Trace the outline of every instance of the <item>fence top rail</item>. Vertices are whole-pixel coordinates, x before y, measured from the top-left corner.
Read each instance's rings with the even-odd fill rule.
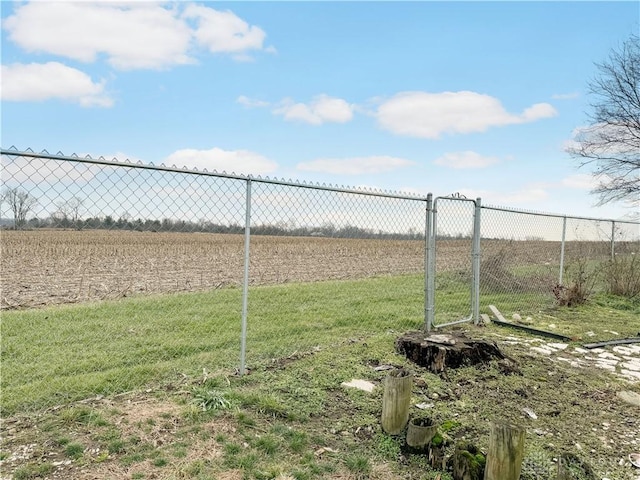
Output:
[[[349,187],[310,183],[265,177],[213,171],[202,171],[185,167],[181,168],[174,166],[147,164],[141,162],[121,161],[115,159],[107,161],[104,157],[94,158],[90,156],[81,157],[74,155],[68,156],[61,153],[51,154],[45,150],[39,153],[30,150],[20,151],[12,147],[8,149],[0,148],[0,155],[67,161],[107,166],[113,166],[188,174],[194,175],[215,177],[277,185],[360,195],[389,198],[402,200],[427,201],[429,196],[423,196],[397,193],[390,191]]]
[[[554,218],[583,220],[594,221],[620,223],[635,225],[640,225],[640,221],[637,221],[629,219],[613,219],[590,217],[579,216],[564,214],[559,214],[522,210],[518,209],[494,206],[486,205],[482,205],[481,208],[487,210],[501,211],[511,213],[550,217]]]

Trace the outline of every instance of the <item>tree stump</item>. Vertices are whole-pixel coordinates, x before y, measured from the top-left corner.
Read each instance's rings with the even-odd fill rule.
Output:
[[[406,333],[396,340],[396,350],[410,360],[434,373],[442,373],[448,368],[456,368],[488,363],[494,359],[502,360],[506,358],[495,343],[483,340],[474,340],[461,335],[439,334],[426,334],[420,331]]]
[[[397,435],[401,433],[407,424],[409,416],[409,412],[413,380],[411,373],[400,368],[389,373],[385,380],[383,397],[381,422],[383,430],[390,435]]]

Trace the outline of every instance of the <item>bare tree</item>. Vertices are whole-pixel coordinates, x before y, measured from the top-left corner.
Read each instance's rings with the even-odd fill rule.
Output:
[[[77,227],[80,217],[84,202],[84,200],[76,196],[75,196],[67,200],[61,201],[56,203],[57,209],[54,213],[54,218],[58,219],[65,227],[69,223]]]
[[[0,200],[8,204],[14,216],[14,227],[18,229],[22,228],[26,224],[27,216],[32,209],[38,202],[36,198],[28,193],[18,188],[7,188],[2,193]]]
[[[593,174],[599,181],[599,185],[592,191],[600,197],[599,205],[614,201],[624,201],[633,206],[640,206],[640,37],[633,35],[617,50],[612,50],[609,57],[605,62],[596,65],[599,73],[588,85],[590,94],[595,98],[591,105],[592,111],[589,117],[590,125],[584,128],[579,129],[572,144],[568,149],[569,153],[580,160],[580,167],[589,166],[595,167]]]

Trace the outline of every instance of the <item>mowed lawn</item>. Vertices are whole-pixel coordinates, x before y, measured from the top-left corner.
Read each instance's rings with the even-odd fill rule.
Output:
[[[3,312],[1,321],[2,403],[3,416],[16,412],[52,406],[96,395],[108,395],[140,388],[156,382],[171,382],[202,373],[236,369],[240,363],[242,291],[236,287],[208,292],[146,296],[96,303]],[[246,360],[248,367],[319,346],[343,343],[353,337],[369,335],[391,329],[421,328],[424,316],[424,278],[414,276],[382,277],[356,281],[336,281],[255,287],[250,290],[247,329]]]

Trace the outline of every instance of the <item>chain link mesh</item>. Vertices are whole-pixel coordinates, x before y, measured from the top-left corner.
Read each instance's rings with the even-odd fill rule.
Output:
[[[89,306],[77,319],[72,308],[41,315],[40,322],[53,322],[62,314],[72,319],[43,336],[16,320],[8,332],[3,322],[2,359],[10,359],[11,368],[3,368],[3,392],[41,406],[92,395],[118,392],[197,371],[236,368],[240,359],[245,261],[249,259],[246,355],[250,368],[296,354],[382,332],[422,328],[425,317],[426,232],[430,232],[429,199],[380,192],[355,190],[106,160],[3,150],[1,180],[2,268],[0,308],[8,310],[77,303]],[[471,318],[474,307],[474,288],[479,288],[481,308],[493,303],[509,314],[531,315],[556,305],[564,289],[585,278],[595,290],[605,288],[602,265],[640,256],[640,227],[639,223],[561,217],[490,207],[481,207],[479,274],[474,274],[474,221],[477,202],[447,197],[434,201],[435,315],[435,325]],[[67,338],[82,338],[84,329],[91,332],[58,367],[38,372],[27,358],[20,359],[22,345],[27,344],[53,359]],[[127,320],[116,325],[110,318],[110,308],[125,308],[122,301],[103,308],[104,301],[133,296],[144,299],[119,316]],[[163,301],[179,292],[202,292],[193,298],[193,311],[182,303]],[[54,385],[57,394],[48,399],[37,399],[41,385]],[[126,376],[119,375],[120,367],[139,362]],[[249,218],[249,257],[245,251],[245,227]],[[75,375],[77,369],[93,372],[91,376]]]
[[[472,277],[472,257],[475,202],[466,199],[441,197],[434,201],[435,216],[435,308],[434,325],[441,325],[465,319],[469,319],[472,313],[472,299],[471,295]]]
[[[245,220],[250,205],[249,303],[246,346],[247,366],[252,367],[296,353],[394,329],[417,328],[424,322],[425,200],[418,198],[404,198],[380,192],[353,191],[131,163],[2,150],[2,252],[1,307],[6,310],[78,303],[93,306],[55,332],[52,338],[42,338],[25,330],[15,335],[44,355],[56,356],[55,345],[90,331],[60,367],[41,372],[30,361],[13,362],[3,377],[3,391],[12,391],[11,398],[21,398],[22,405],[51,405],[92,395],[119,392],[182,375],[238,367],[241,344],[242,289],[245,258]],[[358,299],[358,288],[367,290],[367,298],[400,295],[412,300],[392,314],[377,311],[377,304]],[[123,301],[103,310],[99,301],[125,297],[147,298],[125,313],[124,324],[109,320],[110,308],[126,308]],[[185,306],[164,301],[179,292],[202,292],[191,315],[172,311]],[[391,275],[407,277],[391,293],[379,278]],[[3,350],[21,356],[21,347],[12,345],[3,328]],[[37,393],[45,383],[58,393],[44,400]],[[339,299],[328,316],[323,301],[327,294]],[[120,366],[139,363],[124,376],[118,374]],[[55,309],[47,320],[56,323],[63,311]],[[92,375],[74,375],[75,368],[87,371]],[[357,279],[370,279],[364,286],[352,282]],[[319,288],[327,290],[320,296],[313,292]],[[149,312],[158,317],[149,324]],[[11,332],[21,327],[12,321]],[[182,323],[171,320],[179,313]],[[153,302],[160,293],[163,302]]]
[[[482,241],[480,276],[481,304],[486,307],[490,304],[506,306],[502,313],[509,315],[531,316],[560,305],[569,305],[580,295],[589,296],[597,292],[609,291],[611,276],[616,274],[610,269],[616,258],[633,260],[635,255],[640,253],[640,225],[634,222],[614,221],[558,216],[528,212],[522,212],[493,207],[482,207],[481,235]]]
[[[262,358],[279,358],[296,350],[302,350],[322,344],[342,342],[372,333],[420,326],[424,315],[424,303],[413,301],[409,309],[399,309],[397,314],[388,316],[378,312],[376,304],[363,301],[349,280],[367,278],[368,297],[389,298],[388,284],[375,278],[394,275],[411,275],[400,293],[417,300],[424,297],[425,245],[425,201],[416,199],[400,198],[273,183],[254,182],[252,191],[251,268],[261,283],[325,282],[322,288],[333,289],[332,297],[340,296],[343,287],[351,289],[342,311],[322,312],[333,307],[320,305],[314,292],[319,286],[301,291],[297,289],[295,306],[286,311],[279,310],[278,315],[290,319],[285,322],[259,316],[251,313],[273,302],[275,293],[267,296],[253,295],[250,299],[248,345],[271,338],[269,348],[263,350]],[[285,237],[274,234],[263,236],[255,233],[270,233],[270,229],[288,232]],[[286,290],[279,289],[278,294],[286,295]]]

